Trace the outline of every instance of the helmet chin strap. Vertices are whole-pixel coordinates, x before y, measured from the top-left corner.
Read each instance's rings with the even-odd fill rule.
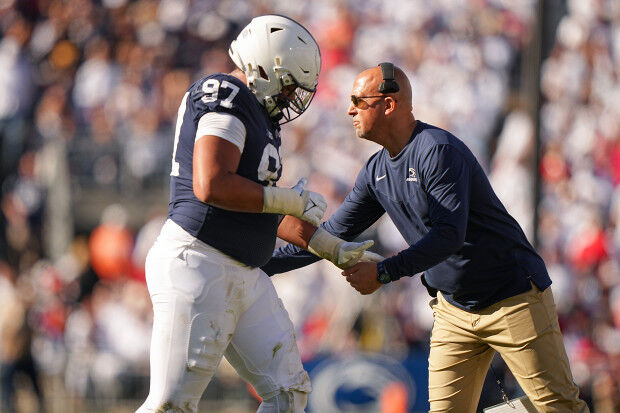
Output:
[[[265,96],[263,99],[263,103],[269,115],[273,120],[279,122],[285,115],[282,110],[290,106],[286,99],[280,99],[277,94],[276,96]],[[280,93],[282,93],[282,89],[286,86],[291,85],[296,85],[295,80],[287,72],[279,76],[280,88]]]
[[[271,116],[270,117],[273,121],[278,123],[279,125],[280,123],[280,119],[281,121],[284,117],[284,113],[282,111],[278,111],[278,112]]]
[[[270,117],[274,117],[281,113],[281,108],[278,106],[277,101],[273,96],[267,96],[263,99],[263,103]]]

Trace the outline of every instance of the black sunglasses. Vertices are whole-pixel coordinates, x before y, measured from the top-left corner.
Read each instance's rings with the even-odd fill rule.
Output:
[[[361,102],[366,98],[385,98],[389,96],[383,95],[363,96],[361,96],[351,95],[351,101],[354,106],[354,107],[359,108],[360,102]],[[365,101],[366,105],[368,105]]]

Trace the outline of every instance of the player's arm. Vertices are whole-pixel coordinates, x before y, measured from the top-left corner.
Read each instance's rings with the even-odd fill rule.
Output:
[[[359,242],[348,242],[331,234],[321,227],[317,227],[307,222],[291,216],[286,216],[283,220],[278,228],[278,237],[296,246],[309,251],[316,256],[326,259],[330,261],[340,268],[344,269],[352,266],[359,261],[372,261],[383,260],[383,257],[379,255],[366,250],[374,245],[374,241],[370,240]]]
[[[279,238],[303,249],[308,249],[308,243],[316,231],[317,227],[303,220],[290,216],[285,216],[279,225],[277,235]]]
[[[224,139],[214,136],[204,136],[196,142],[194,150],[194,192],[199,200],[222,208],[248,212],[264,212],[264,190],[277,189],[283,191],[270,196],[287,195],[286,191],[292,191],[294,197],[299,197],[295,189],[264,187],[235,173],[240,160],[240,151],[236,145]],[[299,219],[291,215],[286,215],[278,230],[279,237],[316,255],[329,260],[341,268],[347,268],[355,264],[375,242],[367,241],[361,243],[347,242],[312,224],[306,220]],[[368,259],[376,258],[370,253],[366,253]],[[298,192],[306,192],[303,188],[299,188]]]
[[[361,260],[368,261],[382,260],[381,256],[365,250],[372,245],[361,243],[348,242],[356,237],[378,220],[385,211],[370,192],[366,183],[366,175],[363,169],[358,176],[354,188],[333,216],[316,230],[311,226],[306,225],[291,218],[285,218],[278,229],[278,236],[292,243],[275,251],[271,261],[261,268],[269,275],[289,271],[316,262],[319,257],[328,259],[342,268],[350,266]],[[361,257],[355,257],[356,253],[355,249],[360,246],[364,247]],[[349,251],[354,258],[350,262],[343,257],[347,256]],[[304,251],[299,248],[309,250]]]
[[[218,136],[210,135],[204,135],[197,140],[194,147],[193,160],[193,187],[195,196],[201,201],[225,209],[246,212],[262,212],[263,206],[263,189],[262,185],[236,174],[241,156],[239,148],[233,143]]]
[[[241,158],[241,150],[237,141],[239,133],[235,131],[235,121],[240,122],[230,114],[225,116],[206,118],[204,127],[199,126],[197,138],[194,145],[193,160],[193,188],[195,196],[201,201],[221,208],[243,212],[252,212],[275,213],[295,216],[318,225],[326,208],[326,202],[320,194],[304,190],[299,191],[289,188],[279,188],[261,185],[235,173]],[[221,136],[199,132],[216,130]],[[212,129],[208,122],[211,118],[212,123],[221,123]]]

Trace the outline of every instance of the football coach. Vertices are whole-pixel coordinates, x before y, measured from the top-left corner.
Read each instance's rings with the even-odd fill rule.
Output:
[[[434,315],[429,358],[429,399],[431,412],[475,412],[487,371],[495,352],[499,352],[526,394],[539,412],[589,412],[587,405],[579,398],[563,343],[548,274],[544,262],[527,240],[522,230],[497,197],[479,163],[464,143],[447,131],[415,119],[413,114],[411,85],[403,71],[387,62],[359,73],[353,85],[348,113],[352,118],[357,137],[375,142],[384,147],[368,160],[358,175],[354,187],[334,215],[320,227],[345,241],[353,239],[387,213],[408,243],[408,248],[380,262],[360,262],[342,272],[348,282],[361,294],[371,294],[385,284],[398,281],[402,277],[423,273],[422,281],[433,297],[431,304]],[[284,272],[315,262],[320,258],[289,244],[276,251],[273,258],[263,269],[269,274]]]

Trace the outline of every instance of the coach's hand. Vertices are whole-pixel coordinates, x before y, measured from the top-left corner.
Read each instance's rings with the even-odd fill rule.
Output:
[[[377,279],[377,264],[374,262],[360,262],[349,268],[344,270],[342,274],[351,285],[354,288],[363,295],[371,294],[380,288],[382,285]]]

